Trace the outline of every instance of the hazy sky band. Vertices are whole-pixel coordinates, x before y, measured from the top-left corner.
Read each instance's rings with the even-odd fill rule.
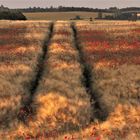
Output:
[[[140,7],[140,0],[0,0],[0,5],[3,4],[3,5],[8,7],[11,8],[23,8],[36,6],[37,7],[48,7],[52,6],[56,7],[61,5],[64,6],[69,6],[80,7],[84,7],[101,8],[105,8],[112,7],[116,6],[120,8],[125,7]]]

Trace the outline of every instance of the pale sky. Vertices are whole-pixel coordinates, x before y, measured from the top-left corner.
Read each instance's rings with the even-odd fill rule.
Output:
[[[125,7],[140,7],[140,0],[0,0],[0,6],[1,4],[10,8],[20,8],[31,7],[29,6],[33,7],[34,6],[39,7],[37,6],[42,7],[47,7],[54,6],[54,7],[62,5],[63,6],[71,6],[84,7],[101,8],[106,8],[116,6],[120,8]]]

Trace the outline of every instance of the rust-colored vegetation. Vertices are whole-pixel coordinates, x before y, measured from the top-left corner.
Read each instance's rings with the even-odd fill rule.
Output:
[[[67,21],[48,22],[44,21],[16,21],[12,22],[8,21],[1,21],[0,24],[0,139],[57,139],[64,140],[72,139],[81,140],[79,139],[113,140],[129,139],[138,140],[140,137],[140,55],[140,23],[125,22],[117,21],[108,21],[82,22],[71,23]]]
[[[18,116],[20,109],[24,103],[29,98],[30,94],[31,83],[36,75],[38,60],[39,58],[42,54],[42,43],[43,37],[44,39],[46,35],[49,30],[49,23],[27,23],[21,22],[20,24],[17,22],[10,22],[9,24],[4,26],[0,25],[0,131],[13,130],[17,128],[18,126]],[[42,25],[47,27],[42,32]],[[37,39],[36,38],[36,36],[42,36],[42,40],[37,38]],[[36,43],[31,43],[35,40],[37,40]]]
[[[127,31],[128,33],[124,32],[124,28],[121,24],[117,25],[118,23],[114,24],[112,28],[108,28],[109,25],[95,25],[91,24],[87,26],[86,23],[80,24],[82,23],[77,23],[76,26],[78,39],[80,43],[79,46],[81,47],[84,57],[85,61],[89,66],[92,75],[91,79],[92,83],[92,89],[99,104],[101,111],[109,112],[106,122],[100,125],[103,127],[105,123],[107,128],[113,132],[118,130],[121,131],[128,129],[130,130],[125,135],[136,133],[135,134],[139,137],[138,133],[140,132],[140,127],[136,124],[140,123],[140,116],[139,112],[140,108],[139,100],[140,94],[140,86],[139,82],[140,78],[140,65],[139,67],[140,61],[140,34],[138,34],[137,29],[133,29],[135,26],[126,25]],[[139,23],[136,28],[140,27]],[[132,125],[134,129],[130,129]],[[102,113],[97,114],[102,116]],[[118,137],[116,133],[116,139]],[[134,31],[137,32],[135,35]]]

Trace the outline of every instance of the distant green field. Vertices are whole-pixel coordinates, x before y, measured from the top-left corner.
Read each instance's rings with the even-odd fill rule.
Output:
[[[96,18],[98,15],[98,13],[94,12],[37,12],[35,13],[22,13],[28,18],[26,19],[33,20],[69,20],[75,18],[77,15],[86,20],[86,19],[88,20],[91,16],[93,19]],[[103,17],[106,15],[110,15],[110,13],[105,13],[104,12]]]

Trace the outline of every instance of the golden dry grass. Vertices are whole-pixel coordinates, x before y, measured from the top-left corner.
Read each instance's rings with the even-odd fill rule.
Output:
[[[23,13],[27,18],[29,20],[68,20],[73,19],[78,15],[82,18],[86,19],[84,20],[89,20],[90,17],[94,18],[93,19],[97,17],[98,15],[98,13],[94,12],[38,12],[34,13]],[[108,15],[110,15],[110,13],[103,13],[103,16]]]
[[[0,36],[1,40],[0,45],[0,101],[1,99],[0,106],[0,131],[4,131],[7,129],[12,129],[12,130],[16,129],[17,125],[18,125],[18,121],[17,117],[23,102],[29,98],[30,94],[31,81],[35,79],[38,61],[38,59],[42,54],[42,44],[46,35],[46,34],[49,30],[49,23],[43,23],[37,22],[39,23],[29,22],[13,22],[7,21],[9,22],[1,22],[0,31]]]
[[[78,36],[81,47],[84,54],[86,63],[90,65],[92,70],[92,76],[93,74],[92,81],[93,81],[92,86],[95,96],[99,97],[98,101],[103,111],[107,112],[110,114],[107,119],[104,123],[100,123],[100,127],[104,124],[110,124],[110,128],[108,125],[105,127],[114,134],[116,139],[121,139],[121,135],[113,133],[119,130],[123,132],[126,131],[128,132],[125,134],[125,139],[131,139],[129,133],[134,135],[136,139],[139,139],[140,125],[137,124],[140,122],[140,116],[139,112],[140,106],[139,102],[140,90],[139,79],[140,81],[140,71],[139,73],[140,65],[139,67],[140,61],[140,48],[138,44],[139,42],[139,33],[136,33],[135,30],[140,30],[140,25],[138,21],[138,23],[126,22],[106,22],[102,23],[99,22],[94,25],[94,24],[84,22],[82,23],[78,22],[76,26],[78,31]],[[107,44],[114,40],[119,42]],[[127,32],[124,31],[127,30]]]
[[[14,140],[15,139],[26,139],[32,137],[31,139],[56,139],[60,140],[65,139],[88,140],[92,139],[101,140],[133,140],[139,140],[140,136],[140,106],[139,102],[140,92],[139,51],[139,36],[140,23],[128,22],[105,21],[85,22],[77,22],[76,24],[78,41],[84,56],[85,62],[91,66],[93,77],[90,78],[93,80],[92,87],[95,94],[99,95],[99,99],[98,101],[105,112],[109,112],[108,116],[104,122],[95,119],[95,122],[90,122],[91,115],[96,108],[91,107],[90,98],[82,82],[83,80],[83,65],[80,60],[79,52],[76,48],[74,41],[74,34],[70,22],[62,21],[55,22],[53,33],[48,49],[44,63],[44,70],[38,86],[33,98],[32,106],[34,114],[33,115],[27,126],[17,120],[17,115],[23,103],[29,99],[31,82],[35,77],[38,63],[38,58],[43,54],[42,50],[44,38],[48,39],[49,33],[50,22],[42,21],[28,21],[24,22],[18,21],[14,22],[8,21],[0,21],[0,28],[1,29],[0,36],[0,139]],[[107,49],[109,48],[102,49],[103,45],[108,46],[105,41],[117,40],[118,42],[114,42],[113,48]],[[119,38],[124,38],[121,40],[126,40],[125,44],[120,43]],[[99,40],[99,44],[90,43]],[[96,35],[92,33],[96,30]]]
[[[48,58],[45,63],[43,76],[40,82],[40,84],[34,98],[33,107],[37,113],[35,117],[33,122],[30,122],[30,127],[34,129],[40,128],[42,130],[46,130],[44,132],[58,130],[59,134],[70,131],[78,130],[88,124],[90,120],[90,103],[89,98],[84,87],[81,82],[82,77],[82,73],[81,66],[79,62],[79,58],[78,53],[74,46],[73,41],[73,33],[71,28],[70,30],[70,23],[66,22],[62,23],[57,22],[54,27],[54,31],[52,39],[48,49]],[[61,35],[61,32],[69,32],[68,36]],[[57,41],[61,41],[61,39],[65,39],[65,42],[57,43]],[[58,31],[60,33],[58,36]]]

